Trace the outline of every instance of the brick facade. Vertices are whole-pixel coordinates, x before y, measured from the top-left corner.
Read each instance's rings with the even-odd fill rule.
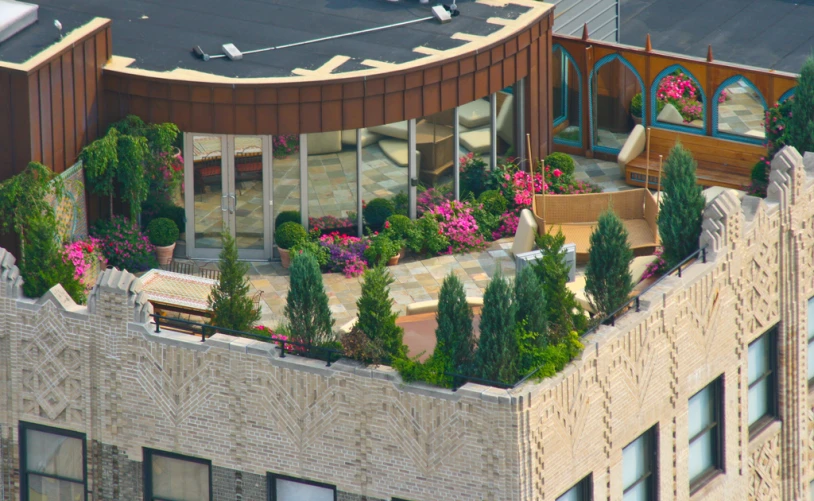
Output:
[[[283,360],[269,344],[217,335],[205,342],[167,331],[156,335],[147,323],[150,308],[140,291],[140,282],[128,273],[109,269],[100,279],[85,308],[74,305],[58,287],[35,302],[21,297],[18,273],[12,257],[0,249],[0,499],[18,499],[18,422],[27,421],[86,433],[88,442],[88,489],[92,500],[141,499],[143,446],[211,460],[215,500],[266,500],[266,473],[277,473],[337,485],[339,500],[486,500],[505,501],[553,500],[590,473],[594,499],[622,499],[622,448],[655,425],[658,444],[658,498],[689,500],[688,398],[717,378],[723,376],[724,472],[703,487],[691,499],[805,499],[814,471],[814,415],[806,378],[807,352],[806,303],[814,293],[814,154],[803,159],[790,147],[774,159],[768,199],[746,198],[742,203],[727,191],[706,208],[701,244],[707,248],[707,262],[692,263],[680,276],[666,279],[644,296],[640,308],[585,338],[586,351],[558,376],[508,391],[468,384],[456,392],[403,383],[390,368],[365,368],[344,359],[329,368],[320,362],[287,355]],[[747,427],[747,350],[749,343],[777,324],[779,419],[751,438]]]

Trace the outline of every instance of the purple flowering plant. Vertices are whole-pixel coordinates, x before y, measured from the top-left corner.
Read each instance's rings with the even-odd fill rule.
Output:
[[[347,278],[358,276],[362,274],[366,268],[367,264],[364,258],[364,252],[369,245],[369,239],[350,236],[336,231],[329,234],[323,235],[319,237],[319,244],[328,249],[328,262],[327,266],[329,271],[340,272],[344,273]]]

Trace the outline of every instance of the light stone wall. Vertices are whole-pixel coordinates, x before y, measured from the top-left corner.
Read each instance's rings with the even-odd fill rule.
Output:
[[[556,377],[508,391],[469,384],[456,392],[406,384],[389,368],[369,369],[344,360],[328,368],[320,362],[287,355],[283,360],[269,344],[217,335],[203,343],[193,337],[166,331],[156,335],[147,323],[150,308],[131,274],[110,269],[100,279],[86,307],[76,306],[58,286],[36,302],[21,297],[18,272],[12,257],[0,248],[0,471],[1,499],[18,499],[18,422],[23,420],[87,433],[90,500],[140,499],[143,446],[212,460],[215,499],[264,499],[268,471],[337,485],[340,500],[389,500],[392,496],[417,501],[456,500],[552,500],[592,472],[594,499],[622,499],[622,448],[654,425],[658,431],[658,498],[689,500],[687,399],[719,376],[724,375],[725,474],[714,479],[691,499],[806,499],[809,481],[814,477],[814,411],[806,380],[806,302],[814,293],[814,156],[801,157],[789,147],[774,160],[767,200],[722,194],[706,210],[701,244],[707,247],[707,263],[694,262],[678,277],[667,278],[643,298],[640,312],[629,312],[613,326],[604,326],[585,339],[585,353]],[[750,440],[747,424],[747,344],[779,323],[779,365],[780,419]]]

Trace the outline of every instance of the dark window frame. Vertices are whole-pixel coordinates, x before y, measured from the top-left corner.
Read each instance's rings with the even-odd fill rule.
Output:
[[[556,500],[562,497],[575,488],[582,485],[582,493],[580,501],[593,501],[593,483],[592,472],[591,472],[558,496],[554,498]]]
[[[712,452],[713,460],[712,465],[697,475],[694,479],[690,478],[690,495],[692,495],[721,473],[725,473],[724,456],[724,445],[723,441],[724,431],[724,409],[723,405],[724,389],[724,377],[721,375],[692,395],[688,401],[706,389],[711,388],[711,401],[713,409],[713,415],[712,422],[694,436],[688,438],[688,447],[698,438],[710,432],[714,432],[713,439],[713,448]]]
[[[636,441],[643,437],[646,439],[645,446],[646,446],[645,455],[647,462],[646,464],[648,468],[644,475],[638,479],[631,485],[623,489],[622,498],[628,492],[639,485],[643,482],[647,482],[647,493],[649,501],[658,501],[658,481],[659,475],[658,446],[659,428],[658,423],[648,429],[622,448],[624,455],[624,449]]]
[[[37,431],[54,435],[78,439],[82,440],[83,472],[83,478],[82,482],[83,490],[83,499],[87,500],[88,491],[87,488],[87,480],[88,476],[87,469],[87,443],[86,434],[84,433],[29,422],[19,421],[20,485],[20,497],[21,501],[28,501],[29,497],[28,488],[28,476],[31,474],[43,477],[48,478],[75,483],[79,483],[74,479],[47,474],[34,472],[29,473],[27,465],[27,430]]]
[[[307,479],[269,472],[267,473],[268,495],[268,501],[277,501],[276,480],[280,479],[313,486],[329,489],[331,489],[333,493],[333,497],[334,501],[337,501],[337,490],[336,485],[316,481]]]
[[[144,456],[143,463],[144,501],[173,501],[167,500],[153,496],[152,475],[152,460],[153,456],[159,456],[206,465],[208,466],[209,474],[209,500],[213,501],[213,487],[212,464],[211,460],[155,449],[143,447],[143,452]]]
[[[756,385],[769,378],[769,400],[766,413],[749,426],[749,438],[752,439],[778,418],[778,379],[777,375],[778,371],[778,327],[775,326],[753,340],[747,347],[747,360],[748,358],[748,348],[764,337],[769,336],[767,339],[769,354],[768,366],[767,371],[762,374],[753,382],[748,382],[747,397],[748,404],[748,392]],[[747,382],[748,380],[748,366],[747,368]],[[748,420],[748,408],[747,410],[747,422]]]

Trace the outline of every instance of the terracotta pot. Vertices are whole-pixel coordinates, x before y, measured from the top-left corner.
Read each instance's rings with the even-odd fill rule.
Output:
[[[163,247],[159,246],[155,246],[155,251],[159,265],[167,265],[171,264],[173,257],[173,253],[177,243],[173,243],[172,245]]]
[[[392,266],[397,265],[401,256],[401,254],[397,254],[397,255],[389,259],[387,263],[388,266]]]
[[[280,254],[282,267],[285,269],[289,268],[290,264],[290,250],[278,247],[278,250]]]

